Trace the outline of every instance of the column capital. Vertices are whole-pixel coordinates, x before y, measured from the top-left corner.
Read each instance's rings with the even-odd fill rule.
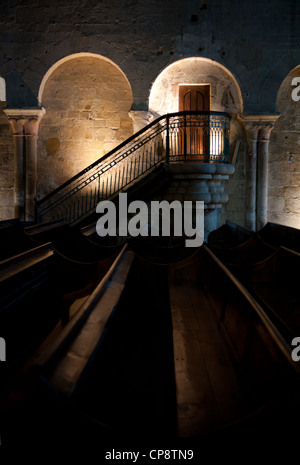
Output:
[[[238,117],[243,124],[246,130],[247,138],[254,140],[264,141],[268,141],[272,130],[276,122],[280,115],[279,114],[275,115],[242,115]]]
[[[276,119],[269,120],[263,121],[260,127],[259,136],[259,142],[267,142],[269,141],[271,132],[274,127],[275,123],[277,120],[279,116],[279,114]]]
[[[39,123],[42,117],[46,111],[44,108],[38,108],[34,109],[3,109],[12,127],[13,133],[15,135],[23,135],[36,136],[38,132]]]
[[[246,132],[246,136],[248,141],[257,141],[258,136],[258,132],[260,128],[259,124],[256,119],[245,115],[238,115],[238,120],[242,123],[244,127]]]

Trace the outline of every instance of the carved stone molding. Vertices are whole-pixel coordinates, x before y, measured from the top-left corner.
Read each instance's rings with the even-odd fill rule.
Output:
[[[244,126],[246,131],[246,136],[254,140],[269,140],[270,134],[276,122],[280,115],[243,115],[238,117]]]
[[[38,109],[5,109],[3,110],[6,114],[9,121],[12,127],[13,134],[17,136],[20,135],[37,136],[38,131],[39,123],[46,111],[43,107]]]
[[[268,180],[268,165],[269,143],[270,135],[275,123],[280,115],[244,115],[239,117],[245,128],[247,140],[246,178],[245,222],[245,226],[253,230],[262,228],[267,223],[267,202]]]

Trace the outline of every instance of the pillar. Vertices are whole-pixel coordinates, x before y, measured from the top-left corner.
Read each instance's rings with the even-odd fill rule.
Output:
[[[244,116],[240,118],[244,125],[246,132],[247,143],[246,166],[246,181],[245,204],[245,226],[254,231],[263,227],[267,221],[267,207],[268,185],[268,164],[269,142],[270,133],[279,115],[254,115],[252,116]]]
[[[245,226],[252,230],[256,230],[256,194],[257,150],[257,143],[259,127],[255,122],[249,121],[244,121],[246,132],[247,145],[246,164],[246,180],[245,203]]]
[[[261,229],[266,225],[267,221],[268,193],[268,170],[269,148],[269,143],[270,135],[275,123],[275,119],[273,117],[271,121],[267,121],[260,126],[258,138],[258,150],[257,173],[257,201],[256,224],[257,230]]]
[[[14,213],[15,217],[24,220],[24,214],[25,210],[24,199],[25,186],[24,173],[24,151],[25,149],[24,145],[23,128],[25,121],[22,119],[11,118],[8,116],[12,129],[13,133],[15,154],[14,159]]]
[[[4,109],[12,128],[15,144],[14,179],[15,193],[14,191],[15,211],[15,217],[25,221],[34,221],[34,212],[36,196],[37,166],[37,139],[39,123],[45,111],[44,109]]]

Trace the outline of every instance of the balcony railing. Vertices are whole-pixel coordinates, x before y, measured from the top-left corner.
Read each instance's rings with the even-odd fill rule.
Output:
[[[163,115],[135,134],[103,157],[92,164],[42,199],[36,203],[36,222],[45,222],[59,220],[63,220],[71,224],[93,211],[99,201],[108,199],[122,191],[143,177],[162,163],[210,162],[229,163],[229,138],[230,118],[229,114],[218,112],[186,112]]]
[[[169,142],[169,155],[168,159],[170,163],[187,162],[220,162],[227,163],[229,156],[229,142],[230,118],[228,114],[219,112],[182,112],[175,114],[166,116],[168,128],[167,127]]]

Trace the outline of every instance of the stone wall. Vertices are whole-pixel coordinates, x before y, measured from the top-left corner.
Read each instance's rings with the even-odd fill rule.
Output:
[[[243,103],[239,85],[234,76],[227,70],[218,63],[202,58],[193,57],[180,60],[166,68],[156,79],[151,89],[149,101],[149,110],[155,115],[177,112],[179,107],[179,86],[182,84],[210,84],[211,88],[211,98],[210,107],[212,111],[228,112],[231,116],[230,131],[230,154],[233,155],[235,147],[237,141],[243,141],[245,136],[243,128],[240,122],[238,121],[237,116],[243,113]],[[227,218],[239,224],[244,224],[245,188],[245,144],[241,143],[236,165],[236,173],[229,179],[227,188],[229,193],[229,201],[226,205],[226,215],[224,211],[218,212],[218,221],[220,225],[225,222]]]
[[[294,102],[291,95],[294,88],[296,87],[292,86],[292,78],[300,76],[300,66],[290,73],[283,82],[278,93],[277,102],[277,108],[280,115],[271,134],[270,143],[269,170],[268,220],[271,221],[284,224],[295,227],[300,228],[300,101]]]
[[[0,75],[5,78],[7,85],[7,100],[10,107],[36,106],[38,91],[42,78],[53,64],[64,57],[74,53],[85,52],[97,53],[110,59],[122,69],[132,85],[135,109],[147,110],[149,93],[152,84],[161,71],[174,62],[187,57],[205,57],[219,62],[232,72],[240,84],[243,96],[246,113],[271,112],[275,110],[276,95],[282,81],[292,69],[300,63],[300,30],[299,26],[300,12],[300,3],[293,0],[270,0],[262,5],[260,0],[233,2],[226,0],[191,0],[187,2],[180,0],[102,0],[55,0],[51,2],[44,0],[11,0],[2,2],[0,23],[1,35],[1,46]]]
[[[198,83],[204,80],[212,84],[214,96],[212,109],[252,115],[282,113],[271,135],[269,170],[269,220],[298,225],[299,149],[299,103],[290,100],[290,72],[300,64],[300,3],[293,0],[271,0],[263,5],[260,0],[233,2],[226,0],[162,0],[113,0],[55,0],[50,3],[45,0],[10,0],[2,4],[0,22],[1,34],[0,75],[6,82],[6,104],[8,108],[32,108],[42,105],[47,109],[39,127],[38,156],[38,197],[41,197],[123,140],[149,120],[149,104],[155,114],[162,105],[170,112],[176,105],[175,83]],[[231,154],[234,149],[236,135],[241,141],[235,174],[228,183],[230,199],[225,211],[228,219],[243,224],[245,191],[245,137],[240,123],[234,118],[231,127]],[[2,166],[0,219],[12,216],[13,183],[12,136],[6,119],[2,113],[0,140]],[[177,82],[160,82],[168,91],[161,99],[158,93],[154,107],[152,90],[169,69],[177,70]],[[217,63],[220,71],[217,76],[211,68],[211,62]],[[184,63],[192,63],[192,73],[187,73]],[[85,54],[82,58],[73,56],[81,53]],[[300,75],[299,67],[293,73]]]
[[[0,107],[0,182],[0,220],[14,218],[14,142],[11,127],[6,115]]]
[[[95,56],[80,56],[71,57],[55,68],[46,81],[41,98],[41,103],[47,112],[40,122],[38,148],[38,194],[39,198],[58,186],[101,157],[133,134],[133,124],[128,112],[132,105],[132,94],[130,86],[126,78],[118,68],[106,59]]]
[[[167,67],[156,79],[151,89],[149,101],[149,110],[160,115],[167,113],[177,112],[179,108],[179,86],[183,84],[210,84],[211,90],[211,100],[210,107],[211,111],[216,111],[227,112],[231,114],[241,113],[243,108],[243,104],[239,86],[235,79],[228,70],[213,61],[198,57],[194,57],[181,60]]]

